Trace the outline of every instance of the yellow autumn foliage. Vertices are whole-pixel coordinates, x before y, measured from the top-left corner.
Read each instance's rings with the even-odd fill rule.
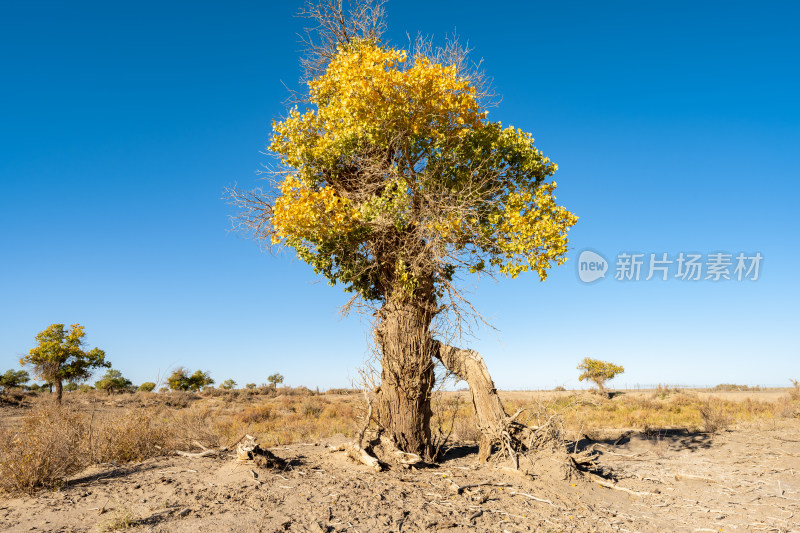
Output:
[[[270,147],[288,169],[270,213],[272,243],[293,246],[301,257],[333,282],[342,281],[372,299],[377,281],[362,275],[375,260],[366,245],[375,234],[398,243],[417,238],[442,259],[441,276],[451,276],[455,266],[475,272],[488,267],[513,277],[533,269],[543,281],[551,265],[565,262],[568,230],[578,218],[555,202],[555,183],[545,181],[558,167],[534,147],[531,134],[487,121],[476,89],[456,65],[442,65],[421,54],[409,57],[407,51],[388,48],[367,39],[341,46],[323,74],[308,82],[308,109],[292,108],[285,119],[275,123]],[[408,289],[416,286],[415,276],[429,274],[395,266],[394,279]],[[401,254],[389,260],[404,266]],[[392,227],[396,237],[387,236]]]

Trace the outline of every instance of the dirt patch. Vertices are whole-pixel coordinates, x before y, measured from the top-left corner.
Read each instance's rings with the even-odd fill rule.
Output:
[[[614,474],[612,480],[589,476],[568,480],[558,479],[549,456],[538,457],[530,467],[533,477],[515,473],[502,464],[476,465],[477,445],[465,441],[451,448],[439,466],[416,469],[393,468],[379,474],[325,448],[346,441],[344,436],[315,443],[272,447],[271,451],[288,462],[281,470],[237,464],[232,456],[193,459],[174,456],[153,459],[127,466],[101,465],[85,470],[58,491],[0,501],[0,529],[7,531],[93,531],[130,527],[132,531],[192,532],[209,531],[482,531],[797,531],[800,527],[800,422],[791,419],[770,429],[739,429],[714,436],[683,430],[613,433],[573,443],[576,447],[598,451],[600,465]]]

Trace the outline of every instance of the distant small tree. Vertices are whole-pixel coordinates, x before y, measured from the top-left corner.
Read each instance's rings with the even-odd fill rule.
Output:
[[[31,384],[26,388],[30,391],[39,393],[42,388],[39,384],[35,383]]]
[[[138,388],[139,391],[147,392],[151,392],[155,389],[156,385],[155,383],[151,382],[143,382]]]
[[[73,382],[68,382],[64,387],[64,391],[70,392],[78,390],[79,387],[77,383]]]
[[[170,390],[189,390],[189,378],[187,369],[183,367],[177,367],[167,379],[167,384]]]
[[[81,384],[78,388],[78,390],[82,393],[87,393],[92,390],[96,390],[91,385],[85,384]]]
[[[244,386],[248,389],[254,389],[256,388],[256,384],[254,383],[248,383]]]
[[[229,390],[230,390],[236,387],[237,383],[232,379],[227,379],[220,385],[222,389]]]
[[[579,377],[579,381],[587,380],[596,384],[600,392],[605,392],[605,382],[624,372],[624,367],[609,362],[593,359],[586,357],[577,368],[584,371]]]
[[[190,381],[190,390],[194,391],[198,391],[206,387],[213,385],[216,382],[210,377],[210,373],[206,371],[196,370],[189,379]]]
[[[190,377],[186,368],[178,367],[167,380],[170,390],[198,391],[207,386],[211,385],[215,382],[210,376],[209,372],[204,372],[200,370],[195,371]]]
[[[47,380],[55,385],[56,401],[61,404],[62,399],[63,381],[78,382],[89,378],[95,368],[103,367],[110,368],[110,363],[105,361],[105,352],[97,348],[87,351],[83,350],[85,333],[83,326],[74,323],[68,331],[63,324],[53,324],[45,330],[36,335],[37,346],[19,361],[22,366],[30,365],[38,378]]]
[[[95,383],[95,387],[99,390],[105,390],[109,395],[116,391],[124,390],[132,385],[131,381],[123,377],[121,372],[119,370],[109,369],[105,374],[102,379]]]
[[[268,381],[269,382],[271,387],[275,389],[278,384],[283,384],[284,378],[280,373],[276,373],[267,377]]]
[[[30,379],[29,373],[24,370],[17,371],[10,369],[0,376],[0,392],[4,392],[5,390],[24,386]]]

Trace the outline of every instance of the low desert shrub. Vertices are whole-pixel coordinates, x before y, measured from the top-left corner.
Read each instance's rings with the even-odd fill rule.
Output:
[[[245,424],[252,424],[264,422],[273,418],[272,408],[268,405],[260,405],[256,406],[250,406],[236,415],[237,420]]]
[[[194,401],[200,398],[196,393],[185,391],[170,391],[164,394],[165,399],[163,403],[167,406],[180,409],[189,407],[193,401]]]
[[[654,391],[653,396],[655,398],[665,399],[669,398],[672,394],[676,394],[680,392],[680,389],[677,387],[671,387],[667,385],[658,384]]]
[[[83,440],[87,427],[86,416],[74,410],[48,402],[37,406],[26,416],[20,427],[15,430],[6,429],[0,435],[0,490],[13,493],[26,493],[31,494],[40,488],[50,488],[61,484],[65,478],[79,471],[86,466],[87,462],[83,449]]]
[[[135,519],[129,508],[119,508],[111,516],[97,526],[97,530],[101,533],[108,533],[116,531],[125,530],[132,528],[139,525],[140,521]]]
[[[793,401],[800,401],[800,380],[790,379],[793,386],[789,393],[790,399]]]
[[[200,431],[190,431],[184,411],[176,413],[179,424],[156,408],[133,408],[107,413],[80,411],[71,406],[59,406],[51,402],[41,402],[30,410],[18,427],[0,430],[0,492],[31,494],[41,488],[52,488],[61,485],[66,479],[92,464],[113,462],[120,463],[143,460],[147,458],[162,455],[186,440],[207,436]]]
[[[0,393],[0,406],[4,405],[4,404],[17,406],[21,406],[26,396],[34,393],[29,393],[20,389],[6,389]]]
[[[91,463],[125,462],[138,461],[163,454],[166,449],[170,446],[173,435],[170,427],[164,417],[159,417],[156,411],[148,409],[132,409],[126,412],[109,414],[94,418],[90,428],[90,433],[87,437],[87,451]]]
[[[175,445],[185,448],[193,446],[196,441],[207,447],[217,447],[220,443],[219,425],[221,421],[219,416],[208,405],[196,404],[187,409],[183,409],[172,414],[172,418],[169,422]]]
[[[281,395],[292,396],[312,396],[316,393],[303,385],[298,387],[284,387],[277,389]]]
[[[301,407],[301,412],[305,417],[314,418],[318,418],[322,412],[324,408],[316,402],[310,401],[305,401]]]
[[[698,407],[703,422],[704,430],[709,433],[715,434],[728,428],[732,421],[730,416],[725,411],[723,402],[713,398],[700,403]]]
[[[340,395],[359,394],[362,392],[358,389],[342,388],[333,388],[327,390],[324,394],[333,395]]]
[[[761,387],[757,385],[752,387],[747,385],[729,384],[720,384],[712,388],[712,390],[720,392],[750,391],[760,391]]]
[[[199,394],[203,397],[226,397],[235,394],[234,391],[222,388],[213,388],[207,387]]]

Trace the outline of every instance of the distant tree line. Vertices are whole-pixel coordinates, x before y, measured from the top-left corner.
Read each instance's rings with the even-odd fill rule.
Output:
[[[158,384],[154,382],[145,382],[137,387],[107,360],[105,352],[99,348],[85,349],[85,328],[79,324],[74,324],[67,328],[64,324],[52,324],[35,336],[37,345],[20,359],[20,365],[31,369],[34,379],[45,382],[40,385],[36,383],[28,385],[32,378],[28,371],[10,369],[0,376],[0,395],[11,389],[56,392],[56,402],[61,403],[63,392],[101,390],[110,395],[116,392],[153,392]],[[213,387],[214,382],[208,371],[197,370],[192,373],[184,367],[178,367],[166,380],[167,386],[161,390],[191,391],[195,392]],[[274,389],[285,380],[279,372],[267,377],[268,385],[261,386]],[[105,374],[91,386],[85,383],[92,375],[95,369],[106,368]],[[238,385],[233,379],[227,379],[220,384],[220,389],[231,390]],[[256,387],[256,383],[247,383],[246,388],[251,389]]]

